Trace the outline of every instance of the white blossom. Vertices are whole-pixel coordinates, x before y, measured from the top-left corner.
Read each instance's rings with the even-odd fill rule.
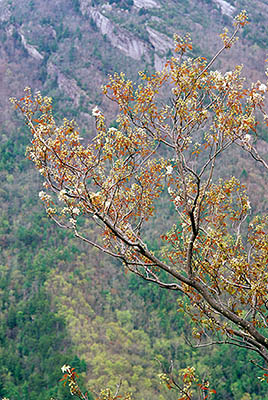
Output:
[[[70,218],[69,220],[72,225],[75,226],[76,224],[76,220],[74,218]]]
[[[139,189],[139,185],[135,183],[134,182],[131,186],[131,190],[134,191],[140,190]]]
[[[167,175],[171,175],[173,171],[173,167],[169,165],[169,166],[166,167],[167,172],[166,173]]]
[[[80,214],[80,209],[76,207],[72,209],[73,214],[78,215]]]
[[[39,198],[42,200],[45,198],[46,194],[44,191],[40,191],[39,194]]]
[[[69,372],[71,367],[69,365],[65,365],[65,363],[61,368],[62,373],[67,372]]]
[[[215,70],[216,71],[212,71],[210,72],[210,76],[211,76],[217,81],[219,81],[223,79],[223,77],[221,73],[219,71]]]
[[[105,140],[106,145],[107,144],[111,144],[112,143],[112,139],[109,137],[108,136]]]
[[[224,76],[227,78],[231,78],[233,74],[233,72],[231,71],[227,71]]]
[[[264,92],[268,91],[267,90],[267,86],[266,85],[262,83],[261,85],[260,83],[259,90],[259,91]]]
[[[54,214],[58,211],[54,208],[50,207],[49,206],[46,210],[46,211],[49,215]]]
[[[168,189],[167,189],[169,194],[172,195],[173,193],[172,189],[170,188],[172,187],[168,187]]]
[[[108,131],[110,133],[116,132],[118,130],[114,127],[110,127]]]
[[[100,115],[100,111],[98,107],[96,105],[92,110],[92,114],[95,118],[96,117]]]
[[[64,201],[65,199],[66,194],[66,190],[62,189],[59,193],[58,195],[58,199],[61,201]]]
[[[258,102],[263,100],[263,95],[262,97],[259,93],[253,92],[252,96],[253,102]]]
[[[244,139],[247,143],[251,141],[252,138],[251,135],[247,134],[244,136]]]
[[[51,200],[51,196],[47,194],[43,191],[42,191],[40,192],[39,193],[39,198],[43,201],[50,202]]]

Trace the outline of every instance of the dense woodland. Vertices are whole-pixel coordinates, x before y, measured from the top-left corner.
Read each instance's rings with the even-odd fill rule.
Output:
[[[29,1],[3,0],[0,7],[1,41],[0,45],[1,107],[0,169],[1,185],[0,243],[1,247],[0,288],[0,397],[7,397],[11,400],[46,400],[53,396],[59,400],[72,398],[60,382],[62,364],[69,364],[77,369],[82,387],[97,390],[106,387],[114,387],[122,377],[122,391],[131,391],[135,399],[174,399],[177,395],[160,384],[158,374],[168,370],[172,359],[176,370],[193,365],[203,380],[208,379],[217,392],[215,399],[238,400],[266,400],[267,396],[267,384],[257,379],[262,373],[250,360],[259,358],[246,350],[225,345],[200,348],[191,348],[193,324],[189,318],[178,312],[179,295],[145,283],[124,270],[120,262],[106,256],[75,239],[72,234],[58,228],[49,219],[39,201],[38,193],[42,188],[41,180],[25,156],[25,149],[29,142],[29,134],[20,117],[9,103],[9,96],[22,96],[25,85],[30,86],[52,97],[57,118],[75,118],[84,137],[91,138],[95,123],[90,112],[95,105],[102,107],[114,127],[116,109],[101,96],[100,85],[106,82],[108,73],[124,71],[129,77],[137,79],[139,69],[153,71],[159,62],[172,54],[172,48],[152,41],[147,25],[169,44],[174,33],[190,32],[193,38],[193,55],[211,56],[219,43],[216,34],[222,31],[223,26],[232,27],[232,17],[217,2],[205,0],[157,1],[157,7],[135,7],[135,1],[109,1],[104,8],[104,1]],[[264,0],[253,5],[241,0],[228,2],[232,13],[248,6],[251,23],[245,27],[236,46],[224,55],[218,63],[218,68],[225,71],[243,62],[248,80],[263,79],[267,49],[267,8]],[[267,185],[258,166],[238,150],[224,160],[217,176],[235,173],[248,186],[253,212],[267,211]],[[123,29],[149,47],[139,59],[131,57],[114,45],[116,40],[102,33],[88,7],[92,7],[111,21],[114,29]],[[155,204],[159,211],[148,229],[148,243],[157,226],[166,227],[167,221],[173,217],[173,207],[167,210],[160,198]],[[43,58],[34,58],[25,45],[21,35],[41,54]],[[260,126],[259,133],[262,149],[268,148],[267,132]],[[149,244],[157,251],[158,241]],[[95,228],[89,224],[88,233]]]

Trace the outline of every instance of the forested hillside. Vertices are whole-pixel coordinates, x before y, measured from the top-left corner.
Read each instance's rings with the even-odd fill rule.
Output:
[[[250,81],[265,78],[265,61],[268,45],[268,8],[265,0],[256,2],[224,0],[93,0],[23,0],[0,0],[0,7],[0,110],[0,166],[1,188],[0,240],[1,250],[0,281],[0,397],[7,397],[11,400],[46,400],[53,396],[59,400],[72,398],[60,382],[62,364],[69,364],[77,369],[83,386],[91,390],[115,386],[122,377],[122,391],[131,391],[135,399],[173,399],[177,396],[160,385],[158,375],[162,366],[168,370],[171,359],[177,369],[194,366],[203,379],[209,379],[216,391],[215,400],[266,400],[268,387],[257,379],[260,370],[249,361],[255,356],[242,349],[225,346],[196,349],[190,347],[192,321],[177,311],[177,293],[160,290],[125,271],[121,264],[80,242],[72,234],[59,229],[50,221],[40,203],[38,194],[43,188],[40,178],[25,157],[25,152],[30,140],[30,135],[21,118],[8,101],[11,96],[23,97],[25,85],[52,97],[56,117],[59,121],[64,117],[76,120],[85,139],[91,138],[95,128],[91,110],[97,105],[105,112],[111,126],[115,126],[116,106],[102,96],[100,87],[111,73],[123,71],[131,79],[139,79],[138,71],[145,70],[151,72],[161,69],[166,59],[173,55],[173,35],[190,33],[193,40],[192,56],[203,56],[210,59],[220,44],[219,34],[225,26],[231,30],[233,17],[242,9],[247,8],[251,23],[244,28],[236,45],[226,51],[216,64],[224,73],[238,64],[244,64],[244,73]],[[267,209],[267,187],[258,166],[243,153],[237,150],[223,160],[217,176],[235,174],[248,186],[253,212]],[[173,215],[172,207],[167,211],[159,199],[159,213],[148,228],[148,242],[157,225],[164,228]],[[261,125],[258,132],[262,153],[268,152],[268,133]],[[89,224],[86,229],[89,233],[95,228]],[[149,243],[156,250],[159,243]]]

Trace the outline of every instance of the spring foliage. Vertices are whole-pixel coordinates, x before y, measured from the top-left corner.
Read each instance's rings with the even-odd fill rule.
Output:
[[[108,84],[103,86],[103,94],[118,105],[117,127],[108,127],[103,114],[96,106],[92,113],[96,122],[96,134],[91,142],[84,144],[74,121],[65,120],[59,127],[53,117],[51,98],[42,97],[40,93],[32,95],[29,88],[25,89],[25,96],[19,100],[13,99],[14,106],[21,110],[32,133],[32,142],[26,152],[44,178],[44,191],[38,193],[49,215],[59,226],[72,230],[75,236],[122,261],[125,269],[160,287],[181,292],[180,310],[189,314],[196,326],[192,332],[198,344],[207,344],[213,335],[216,342],[230,343],[253,350],[268,363],[267,312],[268,258],[267,215],[251,216],[250,202],[244,187],[235,176],[216,179],[215,172],[223,154],[237,145],[248,153],[260,164],[265,174],[268,166],[256,147],[257,138],[256,131],[260,118],[267,124],[267,116],[264,111],[264,96],[268,86],[259,81],[246,88],[241,65],[224,74],[212,68],[219,55],[234,44],[237,32],[247,23],[246,13],[242,12],[235,20],[232,36],[225,30],[222,35],[223,46],[211,60],[187,57],[193,46],[189,37],[182,38],[175,36],[175,56],[168,61],[162,71],[150,75],[140,72],[141,84],[136,85],[121,74],[110,76]],[[166,201],[167,209],[172,205],[174,211],[167,232],[158,231],[159,248],[153,251],[146,245],[146,228],[157,213],[156,201]],[[84,219],[92,219],[96,225],[95,235],[88,236]],[[170,100],[163,103],[163,95]]]

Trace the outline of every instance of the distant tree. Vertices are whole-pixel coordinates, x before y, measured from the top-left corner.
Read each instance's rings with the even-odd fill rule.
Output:
[[[267,235],[268,219],[267,215],[250,216],[251,206],[244,186],[233,176],[216,180],[215,171],[221,166],[222,154],[237,146],[248,152],[267,172],[268,166],[256,147],[257,116],[263,116],[267,126],[267,116],[262,108],[267,85],[258,82],[245,89],[240,66],[224,74],[210,69],[221,53],[233,45],[237,32],[248,22],[245,11],[236,16],[234,33],[229,36],[226,29],[221,36],[224,45],[211,60],[187,57],[186,53],[192,49],[190,39],[175,36],[177,56],[170,59],[163,70],[150,75],[139,73],[143,83],[136,86],[122,74],[115,74],[103,88],[103,93],[118,105],[117,129],[107,127],[104,116],[96,106],[93,110],[97,134],[90,143],[83,145],[74,121],[64,120],[63,126],[57,126],[52,113],[52,100],[38,93],[33,97],[29,88],[25,89],[25,96],[19,100],[13,99],[15,106],[21,110],[33,135],[31,146],[27,150],[28,155],[44,178],[44,191],[38,193],[49,215],[59,226],[72,230],[75,236],[87,243],[122,261],[125,268],[145,280],[166,289],[180,292],[180,309],[191,316],[195,326],[193,333],[199,346],[214,343],[228,343],[255,351],[261,356],[267,367],[268,359],[267,313],[268,307],[268,239]],[[166,233],[155,221],[158,211],[156,202],[166,201],[166,219],[170,226]],[[158,231],[159,250],[151,251],[147,232],[154,222],[152,232]],[[87,237],[89,219],[96,223],[95,237]],[[162,102],[168,90],[169,102]]]

